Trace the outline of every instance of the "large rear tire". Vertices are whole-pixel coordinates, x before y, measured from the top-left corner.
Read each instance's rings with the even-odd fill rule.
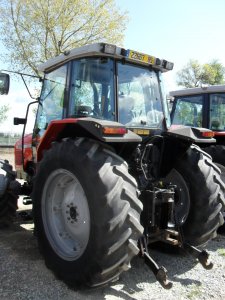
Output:
[[[166,180],[176,185],[177,186],[175,194],[175,214],[177,217],[177,222],[180,227],[183,239],[183,241],[195,246],[200,246],[206,244],[211,239],[215,237],[219,226],[223,225],[223,219],[222,212],[225,205],[224,196],[225,186],[220,177],[220,172],[217,166],[213,164],[211,158],[198,147],[193,145],[177,163],[174,170],[169,174]]]
[[[13,194],[12,192],[7,192],[1,197],[0,198],[0,228],[5,228],[10,226],[15,218],[16,215],[17,205],[18,196]]]
[[[209,146],[202,149],[211,156],[214,163],[217,163],[221,165],[225,166],[225,146],[223,145],[213,145]]]
[[[0,179],[2,183],[5,182],[5,188],[3,193],[0,197],[0,228],[3,228],[8,227],[12,224],[14,219],[16,215],[17,205],[18,196],[8,189],[9,184],[6,178],[3,174],[0,174]]]
[[[209,154],[212,158],[213,162],[220,168],[221,174],[221,178],[225,184],[225,146],[223,145],[219,145],[215,144],[217,145],[212,145],[205,148],[203,150]],[[219,232],[225,232],[225,222],[222,227],[219,230]],[[225,211],[224,209],[223,213],[224,221],[225,219]]]
[[[214,163],[220,168],[221,172],[221,178],[225,184],[225,146],[223,145],[211,145],[211,146],[202,149],[211,156]]]
[[[132,257],[138,254],[137,240],[144,230],[140,223],[140,214],[142,210],[142,204],[137,197],[137,187],[135,179],[128,173],[127,166],[123,159],[113,153],[100,144],[91,140],[81,138],[74,141],[70,139],[64,140],[60,143],[53,144],[52,148],[46,152],[38,167],[37,173],[34,181],[33,198],[35,227],[39,245],[47,266],[59,277],[69,284],[82,284],[90,286],[100,286],[118,277],[121,272],[129,268]]]

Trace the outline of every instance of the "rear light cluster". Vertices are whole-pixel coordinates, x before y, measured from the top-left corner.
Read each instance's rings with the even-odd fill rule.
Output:
[[[123,135],[127,133],[127,129],[124,127],[105,127],[101,128],[103,129],[103,134],[106,135]]]
[[[205,132],[201,132],[202,137],[211,138],[213,138],[215,136],[214,132],[210,131],[203,131]]]

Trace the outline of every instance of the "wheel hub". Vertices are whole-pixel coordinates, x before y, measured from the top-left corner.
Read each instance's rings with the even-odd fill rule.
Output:
[[[70,212],[69,210],[70,218],[76,222],[77,222],[77,218],[79,214],[78,214],[76,205],[75,207],[71,206],[73,207],[70,207]]]
[[[51,173],[45,185],[42,200],[43,205],[42,208],[43,220],[46,234],[52,246],[59,255],[60,256],[67,260],[71,260],[79,258],[85,250],[88,243],[90,232],[90,215],[88,201],[82,186],[76,176],[68,170],[58,169]]]
[[[185,222],[188,216],[190,207],[190,197],[188,188],[185,181],[184,180],[180,173],[173,169],[167,176],[165,179],[165,182],[172,184],[176,186],[175,191],[175,211],[176,221],[177,225],[182,226]]]

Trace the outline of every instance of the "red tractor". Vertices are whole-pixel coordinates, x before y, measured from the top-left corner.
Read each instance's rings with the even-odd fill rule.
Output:
[[[171,91],[170,95],[173,99],[172,103],[171,120],[172,125],[171,128],[177,128],[177,126],[182,125],[196,127],[202,127],[207,128],[213,131],[216,143],[210,145],[208,144],[199,144],[200,147],[211,156],[214,162],[221,170],[221,178],[225,183],[225,85],[213,85],[215,86],[210,86]],[[225,219],[225,211],[223,214]],[[224,230],[225,226],[223,226]]]
[[[213,157],[214,162],[218,164],[221,170],[225,179],[225,85],[215,85],[211,86],[185,89],[182,90],[172,91],[171,90],[170,95],[173,99],[173,104],[171,114],[172,126],[181,125],[191,126],[196,127],[202,127],[210,129],[214,132],[214,137],[216,140],[216,144],[208,145],[204,145],[202,148]]]
[[[16,211],[15,199],[19,195],[25,195],[33,205],[33,215],[37,240],[47,266],[58,276],[68,283],[92,286],[100,286],[117,278],[121,272],[129,269],[131,259],[139,254],[153,271],[158,281],[166,288],[172,287],[167,278],[165,268],[157,265],[148,252],[148,245],[160,241],[180,247],[197,257],[206,270],[212,267],[207,252],[195,248],[205,244],[216,235],[217,228],[223,224],[222,211],[224,207],[224,185],[220,178],[220,170],[213,163],[210,156],[192,143],[211,143],[210,131],[203,129],[193,129],[168,131],[170,124],[170,118],[162,85],[162,73],[172,69],[173,63],[148,55],[108,44],[100,43],[77,48],[48,61],[39,67],[39,71],[44,73],[43,81],[33,133],[25,136],[15,144],[15,156],[16,172],[12,171],[9,164],[2,162],[7,175],[0,178],[0,222],[3,226]],[[24,133],[30,104],[25,119],[15,118],[14,124],[24,124]],[[1,88],[2,92],[7,90],[8,80],[6,76]],[[19,185],[15,177],[26,180],[23,185]]]

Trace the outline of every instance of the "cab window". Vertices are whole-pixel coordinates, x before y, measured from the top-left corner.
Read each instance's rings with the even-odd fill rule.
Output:
[[[158,76],[157,72],[148,68],[137,66],[135,65],[118,63],[118,108],[119,122],[129,127],[145,127],[160,128],[164,116],[163,114],[161,98],[160,93],[160,88]]]
[[[72,75],[70,93],[70,98],[69,117],[73,117],[77,118],[82,117],[92,117],[101,119],[114,120],[115,118],[114,91],[114,79],[113,60],[106,58],[85,58],[73,61],[72,71]]]
[[[211,94],[210,97],[210,129],[216,131],[220,131],[225,130],[225,94],[223,93],[219,93],[217,94]]]
[[[42,133],[47,127],[52,120],[62,119],[63,113],[63,109],[64,97],[66,81],[67,69],[67,64],[55,70],[45,75],[45,76],[41,93],[40,100],[37,117],[36,126]]]
[[[203,96],[199,95],[197,96],[185,97],[181,97],[177,98],[176,106],[175,109],[174,113],[173,122],[171,122],[175,125],[183,125],[197,127],[202,127],[203,113]]]

